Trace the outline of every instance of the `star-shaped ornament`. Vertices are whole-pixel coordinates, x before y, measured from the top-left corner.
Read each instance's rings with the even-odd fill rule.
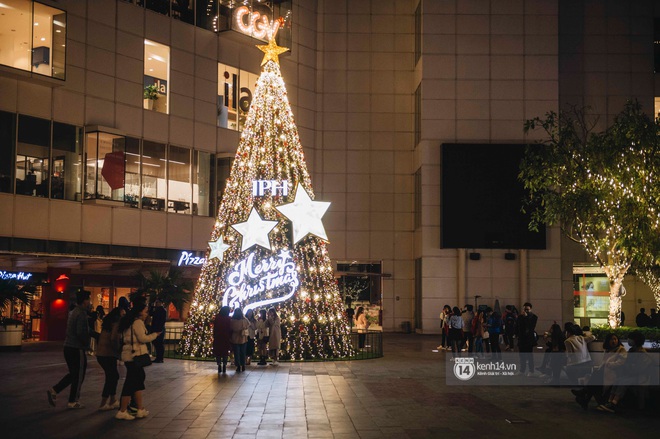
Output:
[[[263,220],[255,208],[253,207],[246,222],[238,223],[231,226],[242,235],[242,239],[241,252],[255,245],[258,245],[271,251],[271,246],[268,234],[275,228],[279,221],[271,221]]]
[[[272,60],[279,65],[279,55],[289,50],[288,48],[279,46],[276,44],[274,34],[269,39],[268,45],[257,45],[255,46],[265,54],[263,59],[261,63],[261,66],[265,65],[268,61]]]
[[[230,248],[230,245],[224,243],[222,235],[215,241],[209,241],[209,246],[211,250],[208,259],[210,260],[216,258],[221,262],[223,261],[225,251]]]
[[[275,208],[291,221],[293,226],[293,236],[294,244],[298,242],[308,234],[312,234],[324,240],[329,241],[322,222],[322,218],[329,207],[331,203],[329,202],[313,201],[299,182],[296,188],[295,198],[293,202]]]

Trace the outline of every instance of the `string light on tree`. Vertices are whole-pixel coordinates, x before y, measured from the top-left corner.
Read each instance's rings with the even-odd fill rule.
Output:
[[[355,352],[350,342],[348,322],[342,316],[343,310],[327,249],[327,235],[321,219],[331,203],[315,201],[311,181],[279,66],[279,56],[288,49],[276,45],[274,38],[280,22],[276,21],[268,43],[259,47],[264,53],[262,73],[259,77],[237,150],[235,159],[212,233],[214,240],[196,286],[190,315],[184,327],[181,350],[186,356],[207,357],[212,355],[212,321],[219,306],[225,305],[236,308],[249,309],[276,307],[288,331],[281,358],[295,360],[341,358],[349,357]]]

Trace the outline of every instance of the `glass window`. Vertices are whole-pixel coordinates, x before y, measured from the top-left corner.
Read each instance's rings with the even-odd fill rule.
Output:
[[[14,158],[16,142],[16,114],[0,111],[0,192],[9,193],[13,193],[14,189],[13,178],[14,162]]]
[[[60,10],[35,2],[34,6],[33,35],[32,40],[33,44],[32,53],[32,71],[44,75],[64,79],[65,61],[66,31],[66,14]]]
[[[125,186],[124,201],[126,206],[135,208],[139,208],[140,194],[140,140],[135,138],[127,137],[125,141]]]
[[[32,30],[33,28],[31,20],[32,12],[32,2],[29,0],[3,0],[4,7],[0,10],[0,27],[3,31],[0,34],[0,63],[18,69],[30,71],[32,43]]]
[[[165,201],[167,188],[165,170],[165,145],[158,143],[144,140],[143,143],[141,183],[142,187],[142,209],[165,211]]]
[[[239,70],[235,68],[222,64],[218,64],[218,100],[217,105],[218,109],[217,124],[220,127],[238,130],[238,104],[239,82]]]
[[[237,130],[241,130],[245,122],[252,100],[253,93],[259,76],[224,64],[218,64],[218,98],[217,103],[218,113],[217,126]]]
[[[169,103],[169,91],[168,87],[170,62],[170,47],[149,40],[145,40],[143,94],[144,108],[148,110],[152,110],[164,113],[168,113]]]
[[[18,128],[18,137],[16,161],[16,194],[48,197],[49,160],[51,132],[51,121],[24,115],[19,115]]]
[[[124,180],[125,164],[124,143],[125,139],[123,136],[102,132],[87,133],[87,143],[85,189],[85,199],[102,199],[116,201],[124,201]]]
[[[165,15],[170,15],[170,0],[146,0],[145,5],[146,3],[146,8],[155,12]]]
[[[217,157],[217,179],[216,196],[218,209],[221,204],[222,199],[228,180],[230,176],[231,169],[234,159],[233,157]]]
[[[573,268],[573,273],[574,291],[573,295],[574,307],[574,321],[582,326],[604,325],[608,323],[610,294],[609,287],[609,280],[600,267],[588,265],[580,265],[576,264]]]
[[[53,142],[52,161],[53,165],[51,171],[51,198],[58,199],[81,201],[82,170],[82,147],[83,141],[82,128],[76,126],[55,122],[53,122]]]
[[[64,11],[28,0],[3,0],[0,4],[0,55],[0,64],[60,79],[65,79],[66,15]]]
[[[171,145],[169,146],[168,163],[168,212],[182,213],[187,215],[191,213],[192,194],[191,179],[191,150]]]
[[[214,159],[214,155],[207,152],[199,151],[194,151],[193,171],[192,175],[193,189],[193,214],[201,216],[211,216],[215,215],[212,197],[213,170],[212,165]]]
[[[173,18],[177,19],[190,24],[194,24],[194,0],[172,0],[171,7],[171,13]],[[204,3],[204,0],[199,0],[200,3]]]
[[[219,22],[222,18],[218,16],[218,1],[198,0],[195,5],[196,11],[196,25],[199,27],[216,32],[219,31]]]

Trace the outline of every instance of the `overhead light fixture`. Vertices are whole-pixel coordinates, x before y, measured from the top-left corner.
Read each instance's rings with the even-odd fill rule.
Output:
[[[469,259],[472,260],[477,261],[475,260],[480,260],[480,253],[476,252],[472,252],[470,253],[469,254]]]

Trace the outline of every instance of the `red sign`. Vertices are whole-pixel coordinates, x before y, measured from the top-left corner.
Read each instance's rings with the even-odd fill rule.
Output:
[[[120,151],[106,153],[104,160],[103,167],[101,173],[104,178],[112,190],[120,189],[124,187],[125,160],[124,153]]]

